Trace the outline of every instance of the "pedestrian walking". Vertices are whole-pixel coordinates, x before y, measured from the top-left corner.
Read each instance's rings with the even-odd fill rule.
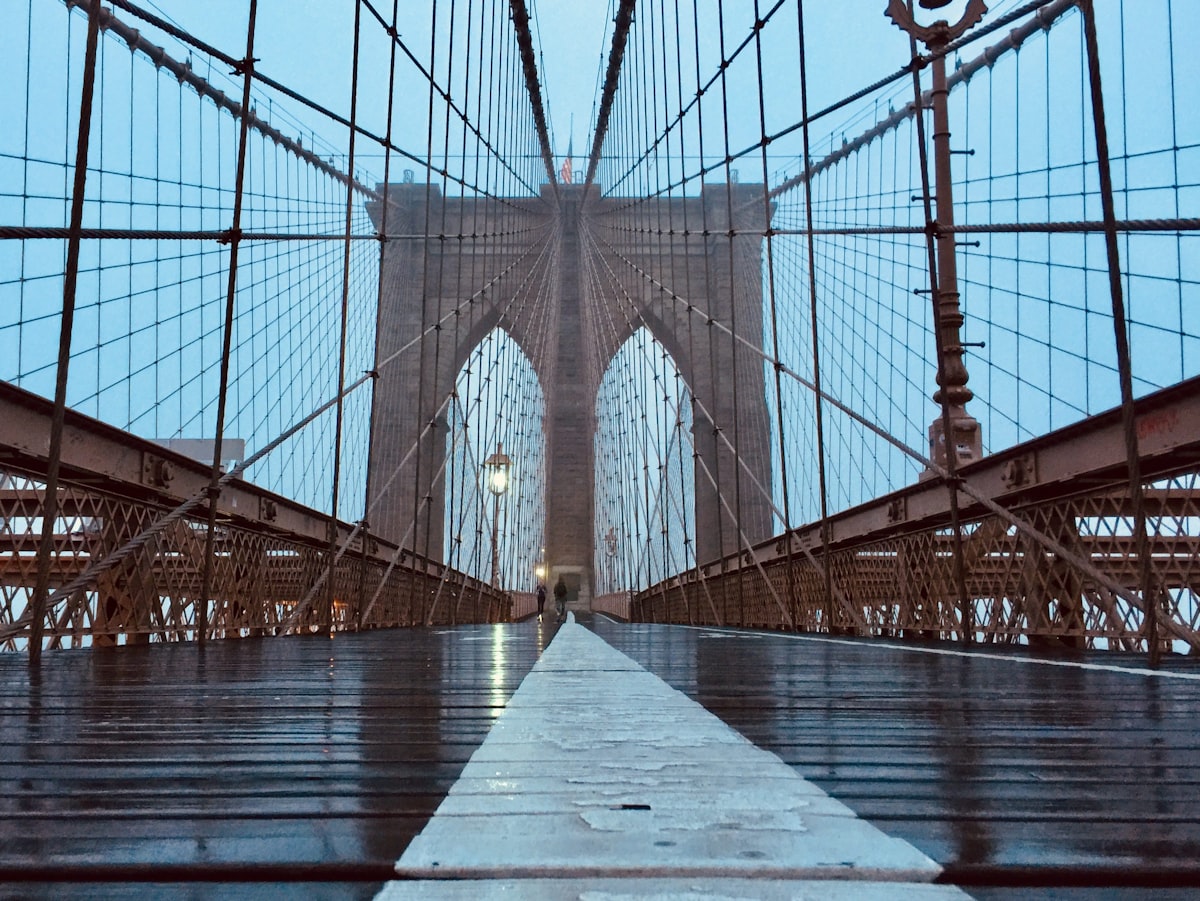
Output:
[[[563,578],[560,574],[553,591],[555,599],[557,617],[556,621],[560,623],[565,621],[566,609],[566,598],[568,591]]]

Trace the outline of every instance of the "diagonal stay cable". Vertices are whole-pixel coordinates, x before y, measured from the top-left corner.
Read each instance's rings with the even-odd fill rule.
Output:
[[[404,544],[412,534],[420,515],[432,499],[427,495],[419,503],[405,533],[392,554],[387,567],[371,599],[361,615],[364,621],[374,607],[390,576],[405,550]],[[426,424],[412,446],[376,495],[375,504],[383,498],[407,461],[414,455],[419,444],[433,427],[437,417],[433,416]],[[546,240],[538,260],[527,275],[523,285],[531,281],[547,253],[553,253],[554,240]],[[517,289],[499,317],[502,319],[509,314],[509,310],[520,296],[525,303],[529,293]],[[453,384],[438,409],[439,415],[457,395],[457,386]],[[448,453],[443,459],[433,479],[435,482],[443,473],[450,457]],[[498,365],[497,360],[492,360],[492,369]],[[472,403],[479,404],[478,396]],[[538,292],[539,297],[544,296],[543,292]],[[345,547],[339,552],[344,553]]]
[[[529,25],[530,17],[524,0],[510,0],[512,19],[517,36],[526,86],[528,92],[543,161],[548,178],[556,197],[558,193],[558,185],[554,169],[553,155],[549,136]]]
[[[615,296],[623,312],[626,300],[633,314],[624,313],[626,329],[619,329],[610,303],[585,302],[585,309],[593,332],[598,335],[606,333],[613,345],[618,344],[623,333],[633,333],[636,329],[635,317],[639,319],[634,303],[628,294],[614,278],[611,267],[606,265],[610,280],[614,282],[617,288]],[[608,296],[594,260],[599,256],[594,250],[594,240],[584,245],[589,252],[583,254],[583,259],[587,282],[592,292],[591,296]],[[702,575],[699,584],[705,600],[715,622],[724,624],[710,591],[707,578]],[[685,545],[688,544],[686,511],[682,507],[681,498],[670,492],[670,499],[674,504],[676,518],[683,528]],[[678,409],[676,409],[676,425],[672,433],[682,436],[685,431]],[[673,578],[679,586],[683,585],[680,566]],[[692,447],[692,458],[697,459],[693,439],[689,437],[688,442]],[[603,360],[597,359],[593,364],[598,371],[603,368]],[[596,356],[602,352],[597,344],[593,349]],[[712,477],[705,466],[706,475],[715,486]],[[597,311],[605,311],[608,315],[601,317],[597,315]],[[664,592],[663,583],[659,582],[660,593]],[[630,568],[637,569],[631,561]],[[681,373],[676,374],[683,381]],[[690,393],[690,387],[684,385]]]
[[[784,619],[791,627],[795,625],[790,612],[769,579],[754,547],[750,542],[746,532],[738,525],[740,544],[750,552],[756,566],[763,577]],[[699,462],[706,477],[716,492],[721,505],[734,523],[739,523],[739,519],[713,474],[696,447],[692,436],[687,439],[693,450],[693,459]],[[782,515],[770,493],[750,471],[747,463],[738,456],[732,443],[722,430],[717,430],[718,437],[731,452],[740,469],[746,473],[770,506],[776,516]],[[637,310],[634,302],[621,285],[618,277],[612,270],[603,254],[596,251],[588,255],[597,257],[603,261],[612,282],[628,301],[630,309]],[[692,401],[711,422],[715,422],[712,412],[700,401],[685,377],[681,374],[681,378],[688,390]],[[668,406],[679,420],[680,410],[668,399]],[[635,322],[626,314],[627,324],[634,331]],[[809,552],[811,561],[819,570],[822,566]],[[839,592],[839,597],[850,611],[848,602]],[[612,331],[616,334],[616,327],[612,325]]]
[[[448,90],[442,87],[405,43],[394,26],[386,21],[375,9],[370,0],[362,0],[363,4],[376,19],[391,39],[394,46],[399,48],[423,77],[431,83],[435,92],[478,141],[519,183],[533,194],[537,193],[534,187],[528,184],[517,171],[513,169],[504,155],[494,147],[465,111],[461,110]],[[386,146],[391,143],[380,140]]]
[[[263,447],[240,462],[218,480],[218,488],[224,488],[243,472],[300,432],[343,399],[379,376],[379,371],[476,302],[490,289],[524,261],[534,250],[533,246],[478,290],[419,335],[379,362],[377,369],[366,372],[348,385],[340,395],[330,398]],[[47,597],[47,609],[64,603],[75,593],[84,589],[97,577],[110,570],[141,548],[167,528],[204,504],[208,497],[209,485],[200,490],[170,510],[140,533],[105,557],[92,563],[83,572]],[[17,634],[29,626],[32,613],[28,612],[4,629],[0,629],[0,641]]]
[[[435,174],[453,181],[469,191],[504,202],[505,198],[496,195],[483,186],[469,182],[433,165],[429,160],[403,148],[317,103],[256,69],[253,76],[256,80],[323,116],[338,125],[352,129],[359,135]],[[237,115],[241,115],[241,108],[208,82],[193,73],[190,66],[171,59],[164,50],[143,39],[136,30],[122,23],[110,13],[105,12],[109,28],[143,52],[158,66],[169,69],[173,75]],[[113,5],[150,24],[182,42],[233,68],[241,62],[161,18],[140,8],[129,0],[109,0]],[[340,172],[265,123],[255,124],[252,111],[252,126],[346,184],[352,177]],[[355,189],[374,197],[376,192],[354,181]],[[536,190],[514,172],[514,176],[536,197]],[[443,97],[446,93],[431,79],[436,94]],[[63,0],[69,4],[87,4],[90,0]]]
[[[593,133],[593,144],[589,157],[584,189],[586,193],[594,181],[602,150],[607,134],[614,99],[618,88],[622,63],[629,31],[632,22],[636,0],[621,0],[616,16],[611,49],[596,123]]]
[[[709,317],[687,299],[682,297],[609,245],[612,253],[674,303],[683,305],[687,313],[702,317],[708,325],[726,333],[778,370],[914,460],[920,463],[943,480],[951,480],[951,474],[944,468],[824,390],[818,390],[816,385],[765,350],[739,335],[715,318]],[[966,481],[958,479],[956,488],[1048,550],[1069,562],[1085,574],[1144,613],[1144,600],[1101,571],[1091,562],[1004,507]],[[1172,620],[1164,624],[1173,635],[1190,643],[1197,640]]]
[[[771,493],[752,472],[746,462],[737,454],[733,444],[723,430],[719,429],[716,435],[737,462],[740,471],[744,472],[770,507],[774,515],[782,519],[783,512],[775,502]],[[779,596],[773,584],[767,576],[756,549],[749,541],[744,531],[739,528],[741,543],[752,555],[755,565],[764,579],[785,620],[794,626],[790,611]],[[689,437],[694,459],[699,460],[705,475],[716,492],[723,508],[733,521],[737,521],[728,499],[702,457],[697,454],[693,438]],[[866,629],[866,621],[835,581],[831,581],[831,591],[843,608],[862,628]],[[800,549],[809,562],[823,577],[827,575],[827,565],[815,557],[810,547],[804,546]],[[716,421],[712,413],[696,395],[681,373],[681,378],[687,386],[693,402],[712,423]],[[634,309],[634,303],[610,269],[612,280],[629,301],[630,307]]]
[[[626,206],[633,206],[676,191],[753,153],[760,151],[768,145],[800,130],[912,74],[914,67],[923,65],[933,56],[926,56],[814,113],[807,118],[793,123],[745,147],[681,177],[644,196],[632,199]],[[1015,30],[1002,42],[987,50],[972,62],[963,66],[962,71],[970,70],[968,77],[983,67],[994,65],[1000,52],[1016,49],[1034,33],[1049,29],[1055,20],[1078,6],[1078,0],[1035,0],[975,30],[958,41],[949,45],[937,54],[944,57],[1034,13],[1037,17],[1025,27]],[[771,198],[794,188],[805,176],[801,173],[771,191]],[[906,108],[895,114],[899,121],[913,113]],[[962,77],[959,72],[950,78],[952,88]],[[719,72],[710,79],[711,84],[719,78]],[[759,203],[761,199],[756,198],[750,203]]]
[[[676,126],[681,125],[686,116],[702,99],[707,92],[720,80],[722,72],[732,64],[785,4],[788,0],[776,0],[775,5],[754,22],[746,36],[727,58],[723,66],[695,91],[691,99],[664,128],[643,152],[611,186],[606,186],[606,196],[613,196],[617,188],[665,141]],[[719,160],[714,168],[723,168],[729,163],[733,162],[736,157]],[[760,146],[756,144],[742,153],[748,153]],[[647,198],[639,197],[628,206]]]

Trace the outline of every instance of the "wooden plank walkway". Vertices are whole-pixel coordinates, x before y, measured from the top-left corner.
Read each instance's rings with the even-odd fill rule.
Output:
[[[957,645],[900,645],[850,639],[658,626],[620,627],[599,620],[594,627],[608,642],[692,697],[759,746],[775,752],[804,776],[889,834],[909,841],[946,868],[943,878],[980,897],[1009,897],[1016,887],[1056,887],[1055,898],[1140,898],[1157,888],[1154,898],[1193,898],[1200,890],[1200,659],[1170,657],[1157,676],[1143,672],[1144,658],[1094,653],[1044,659],[1020,650],[963,652]]]
[[[526,624],[390,631],[322,638],[286,639],[48,654],[36,680],[21,656],[0,656],[0,898],[373,898],[554,634],[553,624]],[[1028,662],[1019,652],[960,657],[954,648],[891,647],[852,640],[613,623],[581,616],[605,640],[694,699],[886,833],[916,845],[975,897],[1140,898],[1175,901],[1200,891],[1200,661],[1171,659],[1160,677],[1136,672],[1142,661],[1091,655],[1053,666]]]
[[[0,656],[0,886],[23,879],[18,897],[100,897],[98,879],[113,897],[147,897],[144,885],[124,895],[121,886],[132,881],[205,882],[199,897],[244,897],[246,881],[267,884],[309,879],[308,895],[288,887],[290,897],[374,897],[401,852],[426,821],[554,633],[533,625],[377,631],[356,635],[214,643],[202,651],[192,644],[46,654],[40,681],[32,681],[23,656]],[[37,879],[85,881],[53,884],[34,891]],[[234,883],[223,896],[220,882]]]

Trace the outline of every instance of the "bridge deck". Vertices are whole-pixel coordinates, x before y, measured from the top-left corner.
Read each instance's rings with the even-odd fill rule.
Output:
[[[246,897],[253,881],[262,897],[369,898],[378,892],[556,632],[553,624],[530,622],[506,626],[390,631],[322,638],[170,646],[49,654],[38,679],[32,679],[22,656],[0,656],[0,897],[174,897],[184,883],[199,883],[199,897]],[[1048,663],[1020,653],[960,654],[956,648],[903,646],[819,637],[618,624],[582,617],[604,640],[686,694],[887,834],[910,843],[945,867],[943,877],[978,897],[1005,897],[1015,885],[1033,886],[1054,897],[1127,897],[1184,898],[1200,886],[1200,664],[1172,658],[1159,676],[1139,671],[1141,660],[1091,655]]]

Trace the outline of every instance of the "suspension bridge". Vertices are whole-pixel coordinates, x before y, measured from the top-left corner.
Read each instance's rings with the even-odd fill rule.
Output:
[[[456,0],[403,11],[396,0],[347,0],[304,15],[252,0],[205,20],[162,0],[19,0],[5,10],[0,145],[0,892],[5,897],[244,897],[248,891],[319,898],[652,897],[1188,897],[1200,887],[1200,668],[1200,120],[1189,113],[1200,13],[1190,0],[755,0],[737,4],[610,0],[598,34],[557,36],[526,0]],[[548,59],[594,40],[595,93],[581,153],[556,116]]]

